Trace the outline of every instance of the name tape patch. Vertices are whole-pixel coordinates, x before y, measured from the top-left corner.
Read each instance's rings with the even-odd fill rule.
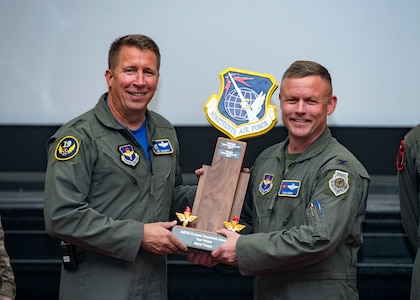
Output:
[[[172,154],[174,151],[170,141],[168,140],[170,139],[161,139],[159,140],[153,140],[152,143],[152,149],[155,154],[158,155]]]
[[[278,194],[280,196],[292,197],[296,197],[298,196],[301,184],[302,183],[298,180],[282,180],[280,188]]]

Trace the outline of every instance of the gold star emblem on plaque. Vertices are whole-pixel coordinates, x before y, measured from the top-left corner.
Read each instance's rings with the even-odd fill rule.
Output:
[[[177,212],[176,214],[178,218],[182,223],[183,227],[189,226],[187,225],[197,219],[197,216],[191,215],[191,208],[188,206],[187,205],[183,213],[179,213]]]
[[[247,226],[240,224],[239,225],[239,220],[238,216],[235,215],[232,220],[231,222],[225,221],[224,224],[227,229],[231,231],[235,231],[238,232],[245,228]]]

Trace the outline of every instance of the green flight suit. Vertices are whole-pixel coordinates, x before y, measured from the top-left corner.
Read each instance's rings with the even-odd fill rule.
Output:
[[[237,242],[237,258],[240,274],[255,276],[254,283],[255,299],[312,299],[358,299],[358,292],[356,286],[356,273],[357,253],[362,244],[362,223],[365,218],[366,204],[370,180],[367,172],[360,162],[344,147],[333,138],[328,127],[319,138],[315,141],[285,170],[285,150],[289,140],[272,146],[265,150],[258,156],[252,169],[249,187],[241,219],[254,233],[242,235]]]
[[[420,299],[420,249],[419,245],[420,235],[420,151],[420,123],[407,133],[400,145],[397,158],[397,167],[398,171],[397,175],[398,181],[400,206],[402,223],[415,254],[416,252],[413,268],[411,284],[411,299]]]
[[[149,253],[140,248],[145,223],[174,220],[175,214],[170,216],[170,210],[176,205],[184,209],[187,204],[191,205],[195,192],[195,187],[183,186],[179,161],[179,145],[175,129],[168,121],[158,114],[147,110],[147,137],[150,145],[151,161],[150,166],[143,149],[128,129],[122,127],[113,117],[105,102],[107,94],[104,94],[94,108],[62,126],[48,141],[48,162],[45,187],[45,206],[44,210],[46,230],[53,237],[76,245],[80,260],[78,270],[74,271],[62,268],[60,287],[60,299],[78,300],[111,299],[167,299],[167,275],[166,256]]]

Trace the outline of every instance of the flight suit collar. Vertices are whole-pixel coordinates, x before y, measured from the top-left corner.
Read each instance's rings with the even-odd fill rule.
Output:
[[[106,100],[108,96],[108,93],[104,93],[100,98],[94,109],[95,113],[96,116],[101,123],[105,126],[111,128],[117,129],[121,129],[123,128],[114,117],[106,103]]]
[[[322,152],[327,148],[332,137],[331,130],[327,127],[326,127],[322,134],[311,144],[308,147],[296,160],[296,162],[301,161],[312,158],[312,157],[316,156]],[[287,146],[289,142],[289,138],[287,137],[284,142],[280,150],[282,152],[280,153],[279,154],[279,158],[283,157]]]
[[[95,113],[95,114],[98,119],[104,126],[118,130],[123,129],[123,126],[115,119],[106,103],[106,100],[108,96],[108,94],[106,91],[100,98],[94,109]],[[149,110],[147,110],[146,113],[146,119],[148,120],[147,124],[148,136],[152,136],[148,134],[155,132],[154,131],[155,126],[153,120],[154,119]]]

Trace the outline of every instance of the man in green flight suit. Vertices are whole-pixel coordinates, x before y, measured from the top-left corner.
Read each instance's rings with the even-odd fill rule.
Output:
[[[407,235],[409,241],[415,254],[415,258],[412,273],[411,284],[410,299],[420,299],[420,247],[419,243],[420,227],[420,124],[410,130],[404,137],[400,144],[398,152],[396,166],[398,171],[397,175],[400,206],[402,223]]]
[[[257,158],[251,170],[251,176],[240,222],[247,226],[243,231],[243,235],[223,229],[218,232],[227,237],[227,241],[211,253],[212,260],[204,255],[190,255],[189,260],[195,263],[210,266],[220,263],[237,266],[241,274],[247,276],[254,276],[254,299],[309,299],[313,300],[342,299],[358,299],[358,291],[356,285],[356,273],[357,253],[362,244],[362,223],[365,218],[366,204],[370,180],[367,172],[360,162],[332,136],[327,124],[327,116],[332,114],[336,107],[337,99],[332,90],[331,76],[326,68],[316,62],[306,61],[295,61],[284,73],[280,88],[280,104],[284,126],[288,129],[288,137],[282,142],[265,149]]]
[[[169,222],[171,208],[176,209],[192,203],[196,187],[183,185],[179,163],[179,145],[175,130],[168,120],[147,108],[156,90],[159,76],[160,50],[153,40],[144,35],[134,34],[119,38],[113,42],[109,50],[108,65],[105,75],[109,91],[102,95],[94,108],[70,121],[59,129],[48,141],[48,162],[45,187],[45,223],[47,232],[53,237],[61,240],[64,251],[60,287],[60,299],[101,299],[167,299],[166,254],[187,250],[186,246],[169,231],[178,221]]]

